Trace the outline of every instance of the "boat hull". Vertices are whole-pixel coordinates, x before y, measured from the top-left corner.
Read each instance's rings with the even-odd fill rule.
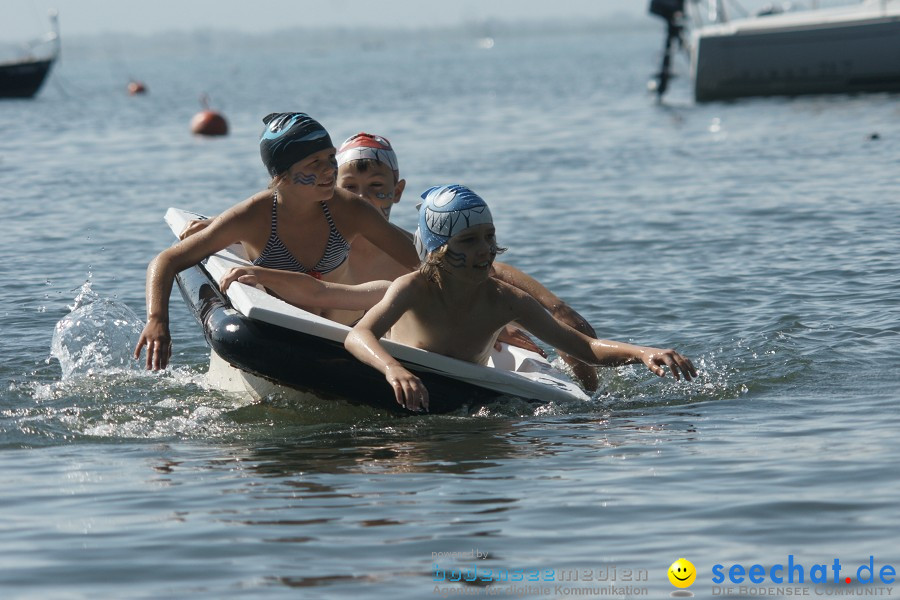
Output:
[[[696,101],[703,102],[757,96],[789,96],[821,94],[900,91],[900,16],[895,15],[869,19],[775,26],[775,17],[762,17],[755,24],[766,23],[765,19],[773,19],[772,27],[713,27],[700,30],[694,41],[693,69]]]
[[[42,86],[53,63],[51,59],[0,64],[0,98],[30,98],[37,94]]]
[[[177,283],[185,301],[202,327],[207,341],[217,358],[251,376],[248,391],[257,396],[261,394],[261,381],[271,382],[275,386],[313,394],[322,399],[341,399],[350,403],[363,404],[396,412],[407,412],[398,405],[382,374],[360,362],[347,352],[342,343],[248,318],[233,308],[227,298],[221,294],[211,277],[199,264],[178,274]],[[431,414],[458,411],[463,407],[486,403],[499,397],[501,393],[420,369],[415,365],[403,361],[405,366],[422,379],[429,392]]]

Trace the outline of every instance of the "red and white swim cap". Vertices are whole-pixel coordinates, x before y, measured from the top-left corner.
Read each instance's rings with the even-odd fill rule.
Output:
[[[345,140],[339,149],[336,156],[338,167],[350,161],[368,159],[388,165],[393,171],[395,178],[399,180],[399,169],[397,157],[389,141],[384,137],[361,132]]]

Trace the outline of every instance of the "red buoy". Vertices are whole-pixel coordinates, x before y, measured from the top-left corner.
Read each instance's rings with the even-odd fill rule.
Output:
[[[133,80],[128,83],[127,88],[129,95],[137,95],[146,93],[146,87],[143,82]]]
[[[204,94],[201,98],[201,102],[205,109],[197,114],[191,119],[191,131],[195,134],[209,136],[216,136],[227,135],[228,131],[228,126],[226,121],[222,115],[217,112],[210,109],[208,105],[208,97]]]

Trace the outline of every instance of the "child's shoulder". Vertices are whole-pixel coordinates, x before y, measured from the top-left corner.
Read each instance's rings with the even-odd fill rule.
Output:
[[[489,292],[491,298],[491,302],[512,308],[516,312],[527,311],[535,305],[539,306],[534,297],[522,290],[506,282],[491,277],[488,281],[490,285]]]
[[[268,218],[272,211],[274,196],[273,190],[267,189],[256,193],[233,206],[224,212],[222,216],[226,218],[235,218],[240,219],[265,217]]]
[[[401,275],[392,281],[385,295],[385,299],[389,298],[393,301],[401,304],[414,303],[426,297],[432,290],[434,284],[427,279],[423,274],[418,271],[414,271]]]
[[[406,273],[393,280],[391,288],[396,286],[399,289],[410,289],[416,291],[424,290],[433,285],[424,274],[417,270]]]

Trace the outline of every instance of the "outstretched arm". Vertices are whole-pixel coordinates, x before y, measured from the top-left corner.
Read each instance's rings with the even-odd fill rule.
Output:
[[[214,253],[241,239],[243,223],[247,218],[248,202],[243,202],[211,222],[210,226],[164,250],[151,261],[147,268],[146,289],[147,322],[135,347],[134,356],[138,360],[144,347],[147,347],[146,368],[154,370],[163,369],[167,366],[172,351],[169,324],[168,303],[176,274]]]
[[[534,298],[559,321],[590,337],[596,337],[596,333],[590,324],[576,311],[537,280],[520,270],[505,263],[495,261],[493,274],[496,278],[524,291]],[[597,389],[599,382],[598,376],[595,368],[560,350],[560,356],[572,369],[577,378],[587,390],[592,391]]]
[[[221,278],[220,287],[224,293],[234,281],[253,286],[259,284],[275,293],[285,301],[296,306],[305,307],[350,310],[368,310],[381,300],[390,285],[390,281],[374,281],[356,285],[350,285],[321,281],[306,274],[262,267],[249,266],[232,268]]]
[[[360,361],[380,371],[393,389],[397,403],[409,410],[428,410],[429,400],[427,391],[421,380],[406,369],[378,342],[409,308],[413,297],[413,292],[408,284],[410,276],[403,276],[393,283],[382,300],[371,309],[354,327],[345,340],[345,348]]]
[[[554,347],[566,352],[587,363],[605,366],[613,366],[642,363],[651,371],[661,377],[665,376],[667,366],[676,380],[683,377],[688,381],[697,376],[697,371],[691,361],[674,350],[635,345],[616,341],[591,338],[554,319],[531,297],[521,294],[514,301],[514,309],[517,314],[516,320],[527,330]]]

